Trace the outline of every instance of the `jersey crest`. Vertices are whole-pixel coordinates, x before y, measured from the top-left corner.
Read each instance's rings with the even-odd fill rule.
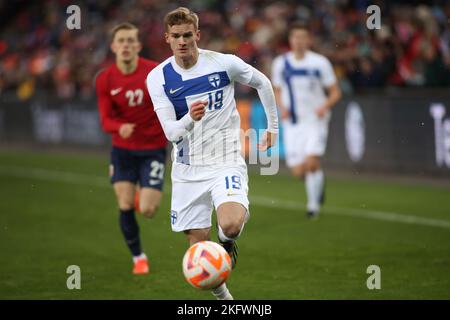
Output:
[[[208,78],[209,83],[215,88],[218,88],[220,86],[220,82],[221,82],[219,74],[216,73],[216,74],[209,75]]]

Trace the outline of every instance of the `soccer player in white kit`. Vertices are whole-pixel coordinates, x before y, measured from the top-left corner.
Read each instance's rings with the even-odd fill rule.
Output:
[[[258,148],[263,152],[275,143],[278,127],[277,109],[272,84],[266,76],[234,55],[199,49],[196,45],[200,38],[197,15],[188,9],[181,7],[166,15],[164,21],[166,32],[165,37],[173,52],[173,56],[163,62],[148,74],[147,85],[156,112],[166,136],[173,144],[171,220],[172,230],[176,232],[182,231],[186,234],[190,244],[209,239],[213,206],[217,212],[218,232],[219,241],[230,254],[234,266],[236,259],[236,250],[235,241],[241,233],[245,223],[249,217],[248,182],[246,163],[241,154],[240,137],[240,120],[234,97],[234,83],[238,82],[256,88],[266,112],[268,127]],[[233,299],[224,283],[212,291],[217,299]]]
[[[307,214],[309,218],[317,217],[324,197],[324,177],[320,161],[325,152],[328,133],[328,126],[331,115],[330,110],[341,97],[341,92],[338,86],[332,66],[328,59],[324,56],[309,50],[311,40],[307,27],[297,22],[291,25],[289,29],[289,37],[290,51],[275,58],[272,65],[272,81],[277,102],[280,109],[283,127],[283,139],[285,147],[287,165],[291,170],[292,174],[299,178],[305,178],[307,197]]]

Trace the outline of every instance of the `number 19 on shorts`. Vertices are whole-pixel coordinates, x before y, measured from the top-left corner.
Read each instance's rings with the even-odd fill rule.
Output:
[[[231,176],[226,176],[225,179],[225,186],[227,190],[232,189],[240,190],[241,188],[241,180],[239,176],[235,175]]]

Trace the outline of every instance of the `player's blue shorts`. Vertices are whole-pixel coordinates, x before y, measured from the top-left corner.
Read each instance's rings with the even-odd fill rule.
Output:
[[[123,148],[113,147],[111,153],[111,184],[120,181],[126,181],[134,183],[139,183],[141,187],[148,187],[160,190],[163,188],[166,153],[166,149],[150,150],[129,150]]]

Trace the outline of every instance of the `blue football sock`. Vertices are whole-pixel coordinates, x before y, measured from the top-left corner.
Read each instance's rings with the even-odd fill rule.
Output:
[[[133,256],[138,256],[142,253],[140,240],[139,233],[139,228],[135,217],[134,208],[129,210],[120,210],[120,226],[128,246]]]

